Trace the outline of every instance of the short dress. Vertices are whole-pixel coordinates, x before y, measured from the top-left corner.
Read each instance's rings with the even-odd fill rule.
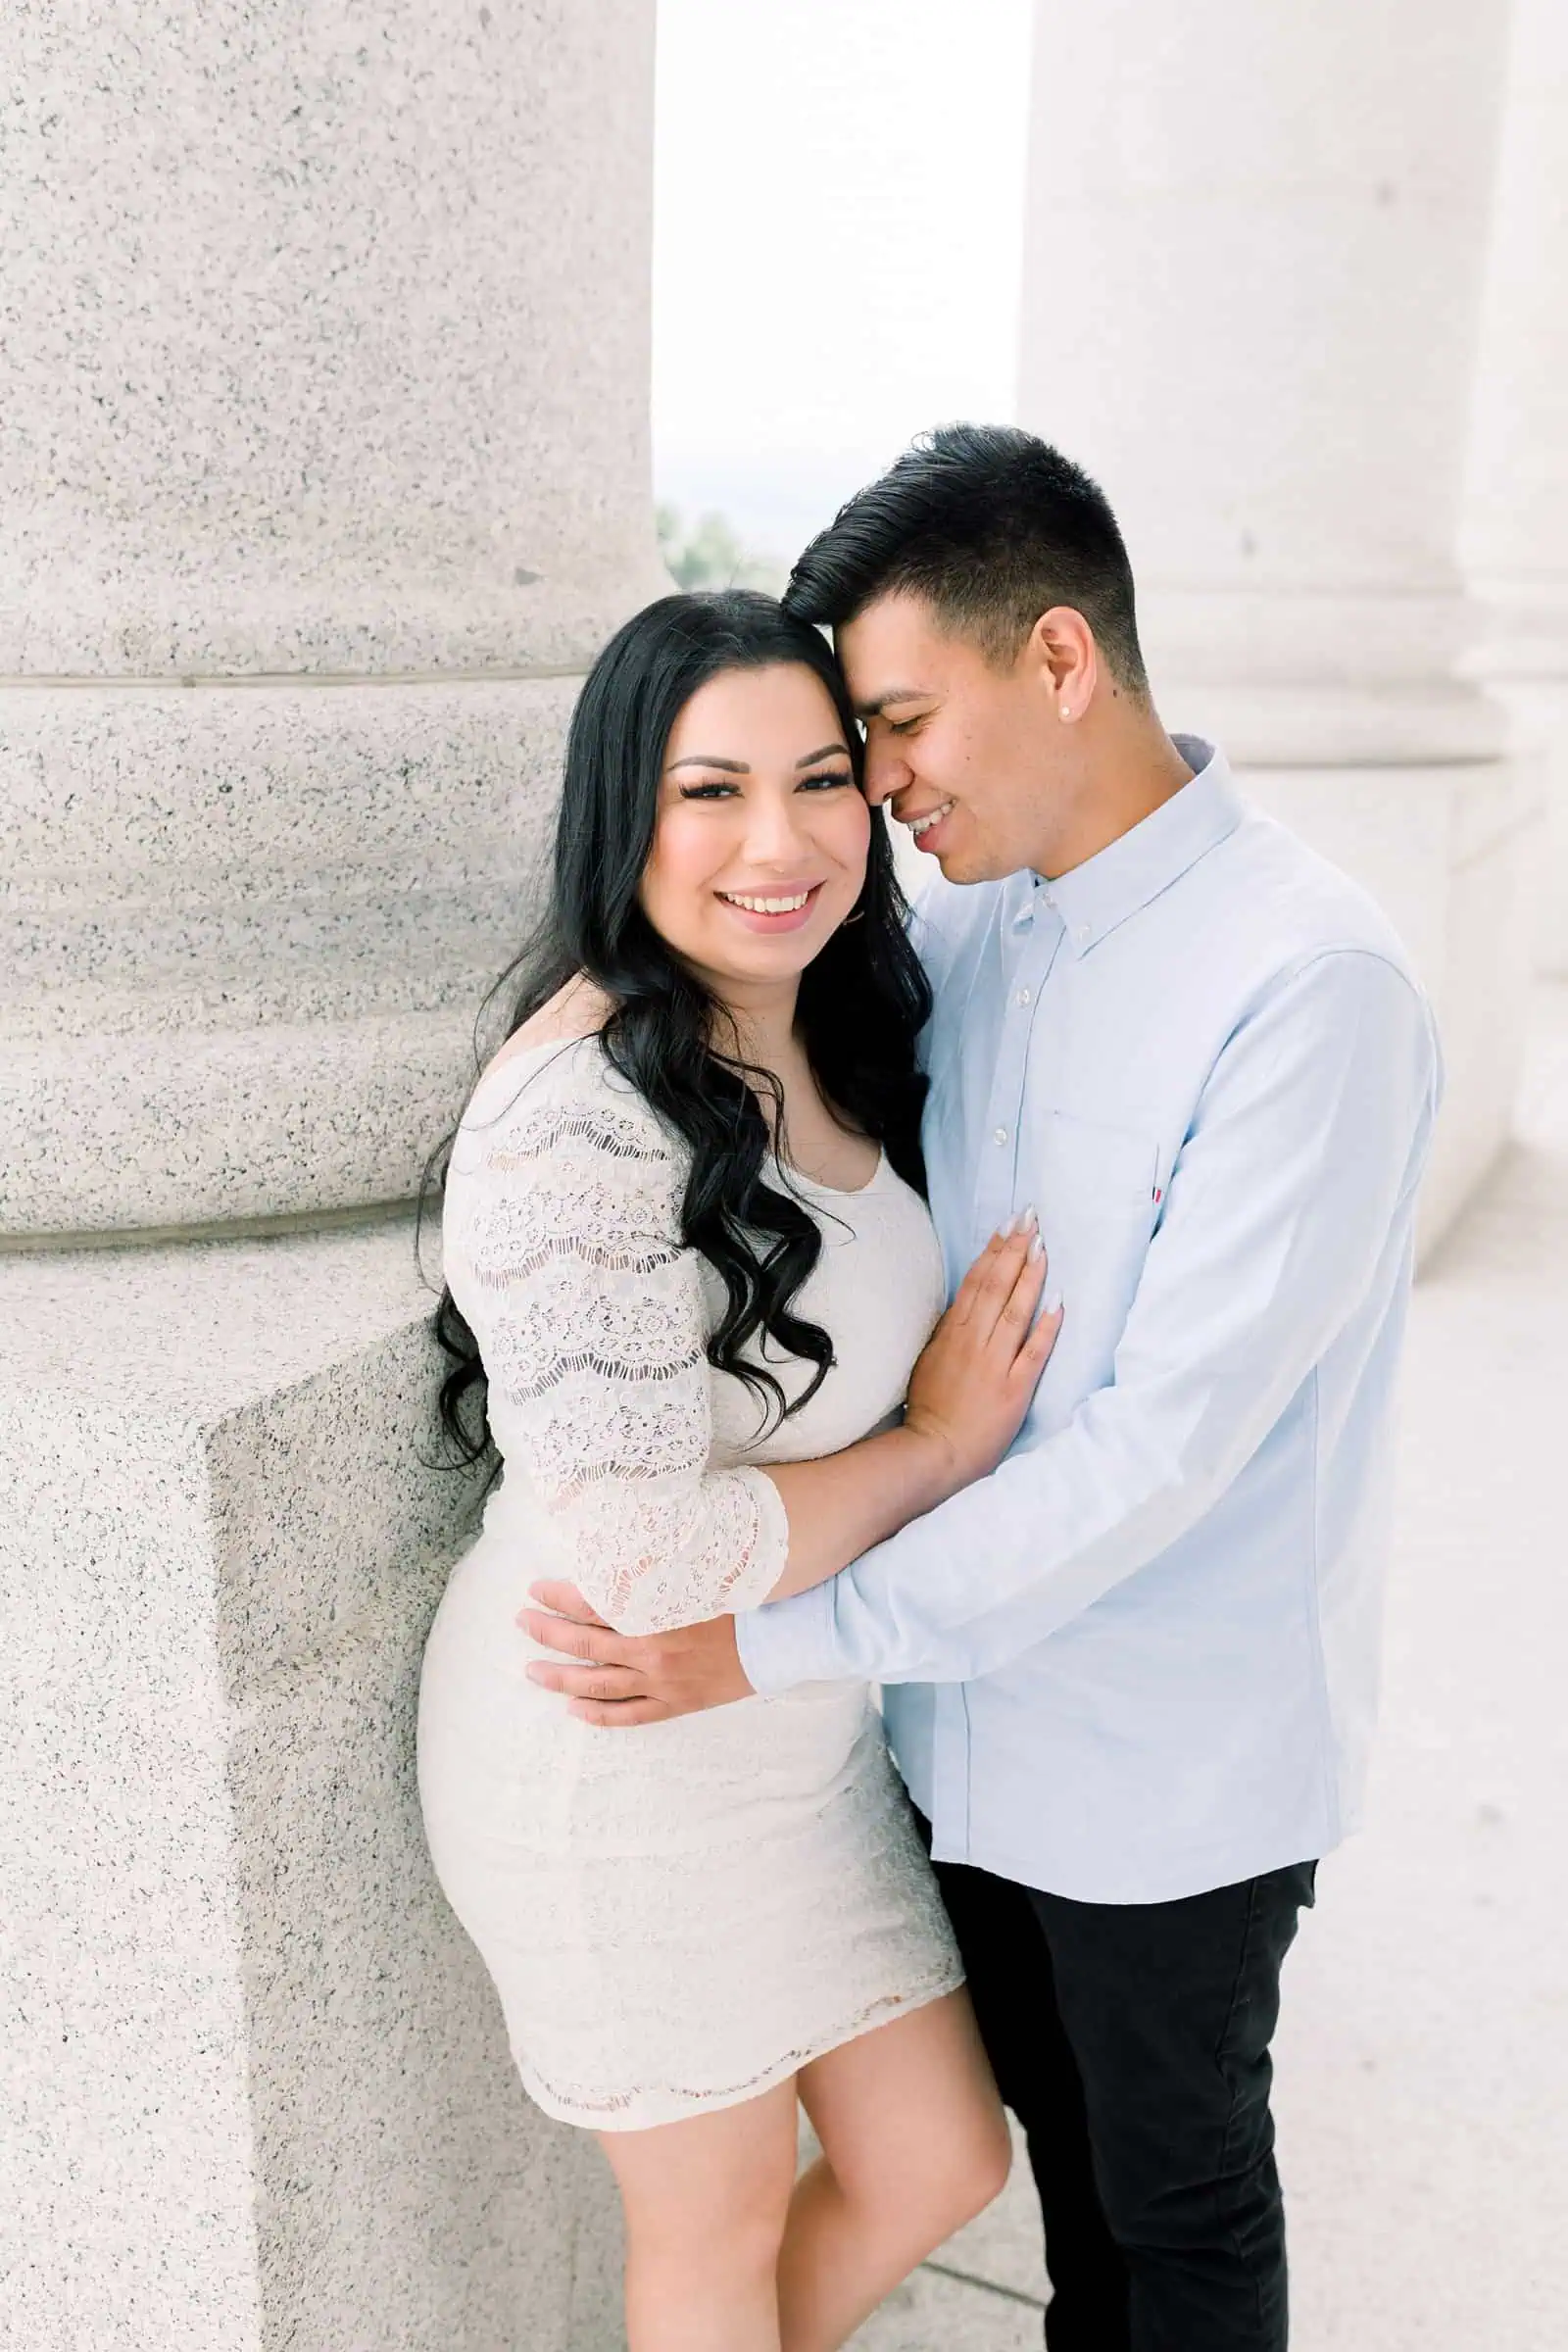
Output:
[[[837,1361],[804,1409],[761,1435],[760,1399],[705,1355],[724,1296],[714,1269],[679,1238],[686,1152],[589,1038],[511,1054],[483,1075],[466,1111],[449,1169],[443,1243],[447,1281],[480,1347],[503,1473],[474,1543],[454,1568],[423,1654],[418,1724],[418,1790],[439,1882],[493,1978],[523,2085],[549,2115],[600,2131],[652,2127],[754,2097],[843,2042],[953,1990],[962,1980],[956,1949],[869,1690],[859,1683],[820,1684],[630,1731],[587,1726],[524,1674],[540,1651],[514,1621],[536,1578],[567,1578],[618,1631],[644,1634],[757,1605],[784,1569],[789,1528],[777,1488],[754,1465],[828,1455],[897,1418],[909,1371],[944,1303],[941,1257],[925,1206],[883,1158],[869,1184],[851,1194],[789,1178],[825,1243],[797,1309],[831,1333]],[[769,1366],[797,1396],[810,1368],[768,1354]]]

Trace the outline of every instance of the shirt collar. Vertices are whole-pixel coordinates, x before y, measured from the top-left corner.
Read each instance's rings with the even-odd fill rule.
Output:
[[[1244,808],[1223,752],[1200,738],[1177,734],[1171,739],[1195,772],[1190,780],[1147,817],[1075,869],[1051,882],[1029,871],[1017,875],[1011,885],[1013,916],[1028,916],[1043,901],[1060,915],[1071,952],[1080,956],[1130,916],[1141,910],[1238,826]]]

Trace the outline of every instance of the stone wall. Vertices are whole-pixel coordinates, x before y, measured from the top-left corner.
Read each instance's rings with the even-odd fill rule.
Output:
[[[10,1738],[3,1776],[11,2125],[0,2136],[0,2337],[38,2352],[115,2345],[136,2352],[598,2352],[619,2340],[613,2197],[592,2145],[540,2118],[515,2084],[491,1989],[430,1877],[413,1788],[413,1702],[423,1632],[471,1518],[471,1481],[434,1467],[436,1360],[406,1203],[472,1081],[480,995],[522,943],[576,677],[612,626],[665,584],[653,540],[647,414],[652,0],[423,7],[399,0],[138,0],[114,11],[18,0],[0,24],[0,219],[7,257],[0,479],[0,1464]]]

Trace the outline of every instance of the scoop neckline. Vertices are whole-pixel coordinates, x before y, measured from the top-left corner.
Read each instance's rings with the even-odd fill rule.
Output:
[[[807,1191],[837,1199],[854,1200],[864,1196],[877,1186],[887,1165],[886,1148],[879,1150],[877,1161],[870,1175],[860,1186],[853,1188],[832,1186],[809,1177],[790,1163],[780,1161],[776,1163],[787,1178]]]

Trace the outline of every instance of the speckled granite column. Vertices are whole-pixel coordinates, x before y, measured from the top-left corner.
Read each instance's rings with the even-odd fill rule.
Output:
[[[1558,0],[1513,0],[1511,52],[1502,161],[1483,320],[1465,552],[1489,626],[1470,665],[1510,712],[1519,755],[1536,776],[1546,815],[1537,930],[1538,960],[1544,970],[1568,978],[1568,405],[1563,392],[1568,367],[1568,13]]]
[[[436,1364],[406,1214],[343,1231],[309,1228],[407,1198],[467,1088],[479,994],[519,944],[576,675],[612,624],[664,584],[653,547],[646,425],[652,0],[505,0],[432,8],[408,0],[13,0],[0,15],[0,1692],[6,2107],[0,2126],[0,2341],[50,2352],[601,2352],[617,2344],[613,2202],[596,2150],[530,2110],[513,2077],[494,1996],[430,1879],[413,1792],[413,1700],[423,1631],[466,1526],[471,1486],[430,1466]]]
[[[1448,1096],[1422,1202],[1424,1239],[1439,1235],[1493,1162],[1507,1131],[1524,1032],[1531,786],[1506,758],[1503,716],[1457,669],[1476,625],[1457,568],[1460,495],[1501,105],[1506,17],[1455,0],[1330,0],[1310,10],[1245,7],[1236,0],[1102,0],[1095,7],[1038,10],[1019,415],[1100,476],[1127,530],[1156,697],[1166,723],[1218,736],[1249,789],[1385,901],[1434,994],[1448,1057]]]
[[[6,265],[0,396],[0,798],[8,843],[0,878],[0,1234],[150,1229],[403,1200],[470,1075],[474,999],[516,943],[520,894],[545,814],[569,685],[612,625],[663,584],[653,544],[647,415],[651,0],[511,0],[431,8],[412,0],[137,0],[118,11],[19,0],[0,24],[0,199]]]

